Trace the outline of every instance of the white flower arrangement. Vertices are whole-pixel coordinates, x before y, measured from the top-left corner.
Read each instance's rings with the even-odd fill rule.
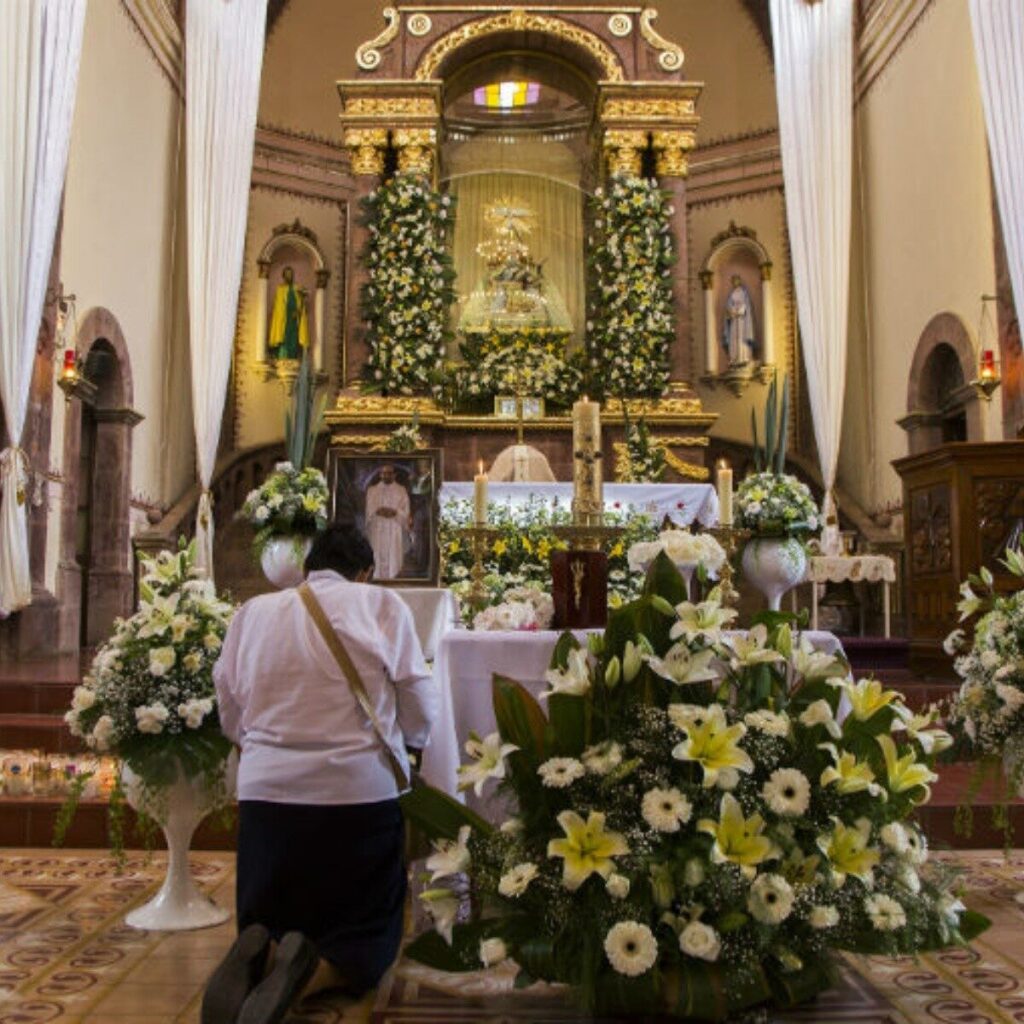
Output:
[[[97,753],[110,753],[128,764],[147,786],[156,789],[176,779],[178,760],[189,775],[217,775],[230,752],[231,744],[220,731],[212,673],[234,606],[218,597],[213,584],[196,570],[194,546],[141,559],[140,610],[127,620],[117,620],[113,636],[100,648],[82,685],[76,688],[65,720],[71,732]]]
[[[816,533],[820,530],[821,522],[819,510],[808,487],[794,476],[765,471],[753,474],[742,481],[735,495],[736,525],[761,537],[783,537],[804,536]]]
[[[407,955],[452,971],[478,970],[483,940],[501,939],[501,951],[533,979],[576,985],[586,1005],[607,1017],[663,1012],[663,992],[687,985],[686,1019],[720,1020],[759,1004],[787,1005],[782,990],[809,997],[831,985],[831,957],[840,953],[910,955],[968,940],[988,925],[950,893],[951,873],[928,868],[926,843],[912,816],[929,795],[935,753],[949,740],[931,721],[915,723],[901,696],[872,680],[853,682],[839,658],[807,679],[796,673],[797,657],[809,662],[787,623],[760,628],[754,637],[722,636],[730,618],[716,591],[703,603],[671,605],[684,586],[663,552],[648,578],[659,590],[612,614],[607,632],[583,648],[567,633],[548,672],[550,720],[557,728],[545,728],[543,706],[511,680],[494,680],[497,733],[466,745],[473,761],[459,770],[463,787],[495,786],[518,803],[514,827],[497,828],[421,788],[406,806],[406,814],[429,831],[469,824],[468,859],[458,858],[483,911],[464,925],[447,916],[436,923],[443,942],[428,933],[411,943]],[[684,662],[705,666],[684,688],[666,666]],[[455,888],[445,897],[432,893],[424,902],[460,901]]]
[[[655,180],[616,174],[606,188],[597,188],[592,205],[594,233],[590,246],[593,271],[586,329],[593,376],[602,382],[606,394],[621,397],[660,397],[668,386],[668,351],[674,336],[674,312],[671,277],[675,256],[670,224],[671,200]]]
[[[506,593],[506,600],[497,605],[486,608],[474,616],[472,625],[474,630],[485,631],[535,631],[549,627],[553,614],[553,601],[549,612],[547,608],[542,611],[539,601],[524,597],[510,597],[511,592],[521,594],[527,590],[536,593],[540,599],[546,598],[551,603],[549,596],[531,588],[517,588],[517,590]]]
[[[324,529],[327,523],[329,496],[326,479],[322,471],[313,467],[297,470],[291,462],[279,462],[262,485],[248,494],[237,516],[250,524],[255,529],[254,550],[258,558],[268,542],[276,538],[309,538]]]
[[[726,559],[725,551],[715,537],[708,533],[693,533],[686,529],[673,529],[660,532],[657,541],[640,542],[631,546],[627,553],[629,568],[635,572],[645,572],[662,551],[677,566],[704,566],[710,578],[716,578]]]

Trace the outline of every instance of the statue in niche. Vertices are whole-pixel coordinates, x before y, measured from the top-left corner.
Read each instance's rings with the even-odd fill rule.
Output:
[[[276,288],[269,331],[268,344],[271,356],[278,360],[298,360],[309,345],[308,303],[306,290],[295,286],[293,267],[285,266],[282,273],[282,283]]]
[[[731,289],[726,301],[722,340],[722,347],[727,357],[729,366],[738,366],[753,360],[756,350],[756,341],[752,297],[739,275],[734,274],[731,279]]]

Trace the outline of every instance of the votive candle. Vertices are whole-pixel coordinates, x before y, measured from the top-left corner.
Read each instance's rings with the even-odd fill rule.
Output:
[[[720,523],[724,526],[732,526],[734,521],[733,512],[733,471],[726,459],[720,459],[717,465],[717,486],[719,505],[719,513]]]

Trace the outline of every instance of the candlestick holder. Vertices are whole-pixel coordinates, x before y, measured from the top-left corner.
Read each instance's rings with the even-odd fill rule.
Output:
[[[458,530],[459,535],[469,541],[473,559],[470,575],[471,584],[468,597],[469,604],[476,610],[481,610],[490,604],[490,598],[484,583],[485,576],[484,559],[501,532],[498,528],[482,525],[476,525]]]
[[[722,567],[720,575],[720,583],[723,606],[729,606],[735,604],[739,594],[733,583],[734,575],[732,560],[734,556],[751,536],[751,531],[729,525],[719,525],[708,530],[719,542],[726,554],[726,559]]]

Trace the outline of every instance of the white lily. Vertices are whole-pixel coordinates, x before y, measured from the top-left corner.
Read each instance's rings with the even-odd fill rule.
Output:
[[[452,942],[452,932],[459,906],[455,893],[446,888],[424,890],[419,897],[433,921],[435,929],[450,946]]]
[[[494,732],[482,739],[475,732],[471,732],[465,746],[466,751],[474,761],[467,765],[462,765],[457,769],[460,780],[458,788],[464,790],[472,787],[477,797],[482,794],[483,787],[488,779],[504,779],[506,775],[505,757],[520,749],[515,745],[501,742],[500,733]]]
[[[471,828],[468,824],[460,827],[457,840],[437,840],[433,842],[435,852],[426,861],[426,869],[432,873],[430,881],[434,882],[441,878],[464,873],[469,867],[471,860],[468,844]]]
[[[846,670],[839,660],[823,651],[816,649],[806,636],[801,636],[799,644],[792,654],[791,663],[795,673],[808,682],[845,674]]]
[[[670,638],[674,640],[684,637],[688,640],[704,637],[713,641],[719,640],[722,632],[737,616],[738,612],[733,609],[723,607],[720,598],[720,588],[716,587],[710,593],[707,600],[699,603],[684,602],[675,607],[678,620],[671,628]]]
[[[776,663],[783,660],[781,653],[767,646],[768,635],[767,628],[762,622],[752,627],[747,634],[738,634],[725,638],[725,643],[732,652],[730,663],[734,670],[747,666]]]
[[[587,651],[581,648],[569,652],[566,670],[551,669],[547,671],[545,677],[552,690],[540,694],[541,698],[549,697],[555,694],[563,694],[577,696],[582,696],[589,692],[591,687],[590,670]]]
[[[666,654],[664,659],[650,655],[646,659],[650,667],[657,675],[679,685],[716,680],[717,674],[710,668],[716,653],[711,649],[692,652],[685,642],[677,642]]]

